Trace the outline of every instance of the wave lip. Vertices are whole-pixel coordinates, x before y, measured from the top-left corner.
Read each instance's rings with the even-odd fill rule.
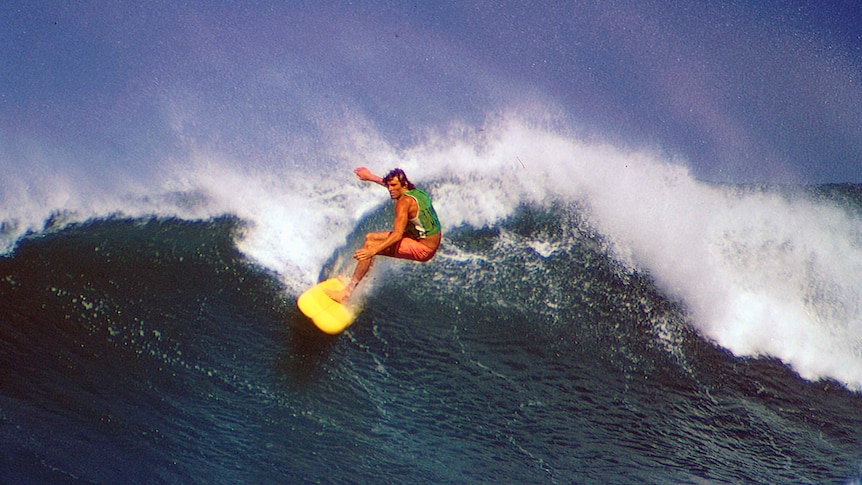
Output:
[[[492,227],[524,204],[547,208],[560,201],[584,207],[585,225],[601,237],[613,257],[627,267],[650,274],[664,294],[684,304],[691,316],[691,323],[702,335],[739,356],[771,356],[782,360],[807,379],[832,378],[854,389],[862,388],[862,316],[858,295],[862,284],[862,202],[855,187],[837,188],[830,192],[793,188],[717,185],[696,180],[684,166],[651,153],[626,151],[607,145],[585,143],[546,123],[500,116],[482,131],[460,130],[429,136],[425,142],[407,149],[398,149],[354,126],[315,155],[313,166],[337,158],[336,166],[313,170],[307,166],[247,167],[232,161],[198,154],[164,169],[159,176],[145,182],[131,179],[97,191],[93,180],[57,173],[41,178],[24,175],[4,187],[0,232],[2,247],[8,253],[23,234],[45,230],[47,220],[56,225],[109,216],[205,219],[231,214],[245,223],[235,243],[246,256],[276,274],[294,293],[316,282],[327,261],[348,245],[354,232],[385,230],[390,222],[383,216],[365,228],[360,222],[389,203],[382,192],[355,179],[350,169],[376,159],[376,170],[399,166],[432,194],[445,232],[460,227]],[[555,248],[538,245],[539,254],[551,254]]]

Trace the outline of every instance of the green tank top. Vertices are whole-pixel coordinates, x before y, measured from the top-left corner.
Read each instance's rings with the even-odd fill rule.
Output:
[[[435,210],[432,205],[430,195],[419,189],[413,189],[404,193],[417,201],[418,209],[417,216],[409,220],[407,226],[406,231],[412,238],[419,239],[437,234],[441,232],[441,227]]]

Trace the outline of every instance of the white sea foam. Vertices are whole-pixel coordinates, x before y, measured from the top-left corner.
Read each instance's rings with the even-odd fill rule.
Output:
[[[693,316],[693,322],[704,335],[740,356],[772,356],[781,359],[807,379],[834,378],[853,388],[862,388],[862,309],[859,304],[862,285],[862,221],[831,204],[802,197],[789,198],[770,191],[749,190],[706,184],[693,179],[684,167],[644,154],[622,152],[609,147],[589,146],[543,133],[534,133],[525,137],[541,148],[520,153],[523,160],[538,160],[544,177],[535,177],[533,188],[584,201],[589,206],[591,222],[611,243],[614,255],[632,267],[648,272],[666,293],[683,301]]]
[[[631,153],[605,145],[591,145],[541,129],[511,121],[491,130],[479,144],[460,139],[440,151],[419,150],[408,154],[406,168],[423,176],[445,180],[434,190],[440,214],[450,225],[469,224],[481,227],[508,215],[520,202],[539,202],[557,196],[587,204],[592,225],[609,240],[615,258],[652,276],[667,294],[684,302],[698,331],[739,356],[772,356],[782,360],[807,379],[833,378],[855,389],[862,388],[862,308],[859,303],[862,286],[862,221],[834,205],[798,195],[791,197],[775,192],[709,184],[695,180],[683,166],[647,153]]]
[[[684,302],[692,317],[692,322],[703,335],[740,356],[771,356],[781,359],[807,379],[834,378],[855,389],[862,388],[862,252],[859,219],[834,206],[800,197],[791,200],[776,193],[711,185],[695,180],[683,166],[647,153],[633,153],[606,145],[587,144],[539,125],[504,119],[481,130],[453,129],[406,150],[391,147],[360,122],[343,129],[309,160],[288,162],[276,167],[262,167],[200,153],[168,166],[147,180],[131,180],[103,188],[95,175],[40,171],[38,167],[25,171],[8,171],[0,194],[3,247],[8,251],[20,235],[29,230],[40,230],[48,218],[61,211],[72,221],[115,214],[174,216],[198,219],[233,213],[249,224],[237,246],[251,258],[280,275],[295,291],[315,281],[324,262],[338,249],[363,215],[387,200],[384,189],[357,180],[350,170],[364,164],[379,173],[400,165],[416,183],[431,185],[439,216],[446,227],[490,225],[512,213],[518,205],[560,198],[580,201],[588,207],[590,222],[609,241],[615,258],[652,276],[665,293]]]

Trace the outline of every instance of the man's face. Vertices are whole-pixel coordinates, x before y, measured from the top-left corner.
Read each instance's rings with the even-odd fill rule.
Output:
[[[391,199],[397,199],[404,195],[407,190],[406,186],[402,185],[398,177],[394,177],[387,182],[387,188],[389,191]]]

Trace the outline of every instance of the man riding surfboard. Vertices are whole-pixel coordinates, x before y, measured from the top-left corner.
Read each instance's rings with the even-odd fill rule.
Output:
[[[403,170],[396,168],[383,177],[375,176],[367,167],[360,167],[353,171],[362,180],[373,182],[386,187],[395,203],[395,212],[392,231],[384,232],[373,232],[366,234],[363,246],[354,252],[357,265],[350,281],[342,291],[325,290],[328,296],[338,302],[343,302],[349,298],[355,288],[370,270],[375,256],[379,255],[422,262],[427,262],[435,255],[442,238],[441,226],[429,196],[410,182]]]

